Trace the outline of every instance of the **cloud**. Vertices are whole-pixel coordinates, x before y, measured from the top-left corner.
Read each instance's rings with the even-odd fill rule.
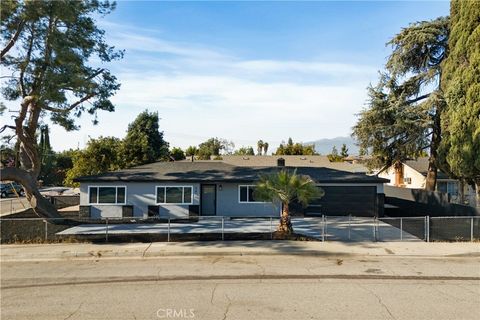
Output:
[[[365,91],[362,87],[342,86],[307,85],[285,82],[265,83],[244,79],[225,76],[202,76],[185,74],[174,76],[159,75],[139,78],[134,74],[118,75],[124,84],[121,91],[114,99],[117,105],[129,110],[147,107],[151,110],[157,110],[162,118],[162,126],[166,133],[166,137],[175,145],[186,146],[200,142],[201,137],[218,136],[230,139],[239,144],[254,144],[259,138],[268,139],[272,143],[276,143],[291,136],[295,139],[305,141],[325,137],[348,135],[353,122],[353,115],[359,108],[365,99]],[[187,137],[198,136],[197,140]]]
[[[267,140],[274,149],[281,141],[291,136],[295,141],[310,141],[323,138],[349,135],[355,120],[354,114],[358,112],[366,99],[366,86],[376,78],[376,70],[370,66],[354,64],[342,61],[292,60],[243,58],[224,49],[211,46],[164,39],[162,32],[104,22],[109,41],[118,48],[126,50],[126,57],[110,66],[112,73],[116,75],[121,84],[121,89],[112,99],[117,107],[114,113],[98,112],[100,125],[94,127],[87,115],[78,121],[82,128],[80,132],[66,133],[60,128],[52,129],[51,141],[55,149],[83,147],[89,138],[104,135],[124,136],[128,125],[138,113],[147,108],[152,111],[157,111],[162,119],[160,125],[171,145],[183,147],[197,144],[209,137],[215,136],[233,140],[237,146],[254,145],[258,139]]]
[[[354,114],[358,112],[366,98],[365,88],[377,75],[374,67],[343,62],[283,60],[273,59],[246,59],[216,48],[193,44],[174,42],[157,37],[122,33],[123,43],[127,48],[127,56],[142,56],[133,63],[119,67],[117,75],[122,84],[121,91],[112,99],[119,107],[138,112],[143,109],[157,110],[162,118],[161,126],[165,130],[166,138],[174,145],[185,147],[192,144],[197,144],[207,137],[217,136],[233,140],[238,145],[255,144],[259,138],[270,141],[272,146],[291,136],[296,140],[308,141],[323,137],[346,136],[355,122]]]

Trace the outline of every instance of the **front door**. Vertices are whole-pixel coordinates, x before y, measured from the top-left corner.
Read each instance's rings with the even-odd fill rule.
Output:
[[[216,215],[216,185],[212,184],[205,184],[201,185],[201,215],[206,216],[211,216]]]

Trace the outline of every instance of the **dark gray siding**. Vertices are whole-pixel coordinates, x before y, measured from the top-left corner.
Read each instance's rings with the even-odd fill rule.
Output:
[[[325,193],[324,197],[312,203],[312,206],[306,208],[306,215],[313,212],[328,215],[342,216],[346,215],[359,216],[367,216],[371,217],[377,215],[377,191],[375,186],[321,186]]]

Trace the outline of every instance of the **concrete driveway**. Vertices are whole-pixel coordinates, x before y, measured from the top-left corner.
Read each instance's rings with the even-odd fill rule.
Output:
[[[346,217],[328,218],[325,226],[323,226],[321,218],[291,218],[295,233],[322,240],[341,241],[368,241],[372,240],[385,241],[394,241],[398,240],[409,241],[423,241],[418,238],[387,223],[367,218],[350,218]],[[278,223],[278,219],[263,219],[255,218],[235,219],[231,220],[213,217],[209,217],[198,221],[187,223],[149,223],[108,224],[108,234],[114,235],[127,234],[169,234],[192,234],[223,233],[247,233],[267,233],[274,232]],[[103,224],[84,224],[64,230],[58,235],[94,235],[105,234],[107,226]]]

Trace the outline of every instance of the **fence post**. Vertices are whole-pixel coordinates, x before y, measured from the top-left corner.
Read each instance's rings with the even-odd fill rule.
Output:
[[[107,243],[108,241],[108,226],[109,228],[108,221],[108,216],[106,219],[106,232],[105,237]]]
[[[376,230],[375,226],[376,228],[375,224],[376,220],[375,222],[376,217],[373,217],[373,238],[376,243],[377,239]]]
[[[403,218],[400,218],[400,240],[403,241]]]
[[[327,230],[327,219],[325,215],[322,215],[323,222],[322,235],[322,240],[323,242],[327,240],[327,234],[326,236]]]
[[[170,212],[168,218],[168,222],[167,237],[167,242],[170,242]]]
[[[270,230],[271,240],[273,240],[273,231],[272,228],[273,230],[272,226],[273,222],[272,221],[272,217],[270,217]]]
[[[471,230],[470,230],[471,235],[470,239],[471,237],[471,242],[475,241],[474,240],[474,219],[472,216],[471,221]]]
[[[224,241],[224,216],[222,216],[222,241]]]
[[[45,241],[49,240],[48,239],[48,227],[47,220],[44,220],[45,226]]]
[[[429,216],[426,216],[426,242],[429,242],[430,240],[430,220]]]
[[[348,240],[351,240],[351,216],[349,213],[348,220]]]

